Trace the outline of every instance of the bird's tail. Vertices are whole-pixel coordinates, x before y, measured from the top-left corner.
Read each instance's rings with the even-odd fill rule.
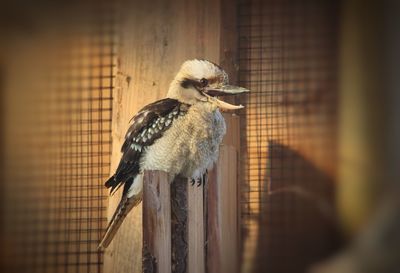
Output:
[[[108,225],[105,233],[98,247],[100,249],[104,249],[108,247],[125,218],[130,211],[141,202],[142,198],[142,190],[141,185],[137,185],[138,187],[135,192],[126,192],[128,193],[123,195]],[[134,184],[139,181],[133,181]],[[141,180],[138,184],[142,184]]]

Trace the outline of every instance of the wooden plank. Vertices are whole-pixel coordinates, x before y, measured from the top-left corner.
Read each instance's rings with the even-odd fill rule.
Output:
[[[209,179],[207,182],[207,195],[206,199],[207,213],[206,212],[207,234],[206,265],[208,273],[225,272],[238,272],[239,262],[240,238],[239,201],[238,179],[239,175],[238,170],[238,159],[240,140],[240,134],[239,117],[233,114],[224,114],[227,126],[227,133],[220,148],[220,153],[218,161],[215,167],[209,174]]]
[[[235,1],[229,0],[218,0],[220,1],[219,5],[223,10],[221,14],[220,23],[220,60],[220,64],[229,75],[230,82],[234,85],[237,81],[238,75],[237,50],[238,39],[237,30],[237,5]]]
[[[232,146],[224,145],[220,147],[220,157],[216,167],[210,172],[208,184],[207,209],[207,272],[211,273],[224,272],[238,272],[238,261],[239,256],[238,249],[239,244],[238,239],[238,228],[237,223],[238,219],[237,210],[237,149]]]
[[[188,273],[205,273],[205,237],[204,214],[204,188],[195,186],[188,186],[188,247],[189,251],[188,256]],[[203,183],[207,183],[204,180]]]
[[[233,146],[234,147],[239,148],[240,146],[240,127],[239,116],[234,113],[223,113],[223,116],[225,120],[227,129],[227,132],[223,140],[223,145]]]
[[[171,206],[170,181],[167,173],[158,171],[146,171],[144,174],[143,201],[143,272],[148,273],[171,273]]]
[[[221,239],[220,230],[218,202],[219,202],[219,196],[217,176],[217,171],[215,167],[209,172],[206,191],[206,210],[207,208],[205,223],[206,221],[206,258],[206,272],[211,273],[221,272],[220,269],[220,243]]]
[[[237,195],[237,151],[235,147],[223,145],[221,148],[219,161],[217,167],[217,181],[219,188],[219,202],[218,206],[219,210],[220,228],[221,235],[220,236],[221,244],[220,242],[221,268],[220,272],[237,272],[239,263],[238,262],[238,227],[237,225],[238,221],[237,206],[238,208]]]
[[[227,126],[227,133],[223,141],[223,145],[235,147],[236,149],[236,184],[235,182],[236,188],[236,200],[237,204],[236,206],[237,222],[236,224],[237,228],[236,232],[237,236],[236,239],[238,243],[237,248],[238,255],[238,259],[240,258],[239,256],[243,248],[242,244],[241,231],[241,206],[240,202],[241,198],[241,189],[240,185],[241,177],[241,170],[240,166],[241,162],[240,135],[240,117],[234,113],[232,114],[224,114],[225,121]],[[230,173],[233,174],[234,172]]]

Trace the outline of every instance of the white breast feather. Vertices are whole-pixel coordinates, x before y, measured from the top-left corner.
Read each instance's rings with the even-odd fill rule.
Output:
[[[189,178],[199,178],[208,168],[212,167],[213,163],[218,159],[219,146],[226,131],[226,127],[224,119],[218,109],[210,103],[206,102],[202,102],[191,106],[187,114],[175,120],[170,129],[159,139],[154,144],[147,148],[141,160],[141,170],[160,170],[174,174],[180,174]]]

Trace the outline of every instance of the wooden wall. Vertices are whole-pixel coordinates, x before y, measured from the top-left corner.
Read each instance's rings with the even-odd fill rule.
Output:
[[[235,53],[233,48],[235,39],[234,28],[235,3],[227,4],[220,1],[207,0],[203,1],[168,1],[156,0],[154,1],[124,1],[120,7],[121,14],[120,23],[121,38],[118,45],[119,69],[114,96],[113,110],[112,147],[112,161],[111,168],[114,172],[120,158],[120,148],[130,119],[140,108],[149,103],[165,96],[170,82],[181,65],[185,60],[195,58],[204,58],[222,64],[232,76],[235,67],[233,60]],[[104,259],[104,272],[141,272],[142,235],[141,231],[142,223],[142,212],[141,205],[132,211],[125,221],[110,247],[106,251]],[[121,196],[117,194],[110,199],[107,216],[111,216]]]

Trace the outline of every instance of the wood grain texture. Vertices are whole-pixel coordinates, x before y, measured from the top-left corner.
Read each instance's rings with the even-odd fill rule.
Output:
[[[239,205],[238,192],[238,164],[239,138],[239,122],[238,117],[225,115],[228,132],[220,148],[220,152],[219,159],[216,165],[209,175],[209,180],[207,183],[207,215],[206,219],[207,227],[207,251],[206,255],[207,265],[207,272],[211,273],[224,272],[238,272],[239,260],[239,224],[238,209]]]
[[[154,273],[171,273],[171,202],[170,179],[167,173],[158,171],[145,171],[144,176],[143,201],[143,247],[144,261],[143,272]]]
[[[239,148],[240,142],[240,127],[239,116],[234,113],[223,113],[223,116],[225,120],[227,129],[227,132],[223,140],[222,145],[228,146],[232,146],[238,148]]]
[[[220,157],[217,165],[214,170],[210,172],[210,176],[208,186],[208,199],[207,203],[208,207],[207,218],[207,268],[209,273],[226,272],[237,272],[238,268],[238,244],[238,227],[237,223],[238,219],[237,210],[238,203],[237,198],[237,151],[235,147],[231,146],[222,146],[220,152]]]
[[[240,205],[241,197],[241,188],[240,184],[242,180],[241,179],[241,170],[240,165],[242,164],[241,159],[240,134],[241,125],[240,120],[240,116],[236,114],[229,114],[227,113],[223,115],[226,122],[227,128],[227,133],[223,141],[223,145],[235,147],[236,149],[236,192],[237,208],[236,206],[237,222],[237,241],[238,243],[237,248],[238,253],[242,253],[243,248],[242,244],[241,229],[241,203]]]
[[[235,273],[238,269],[238,228],[237,224],[238,218],[237,209],[238,205],[237,194],[237,149],[232,146],[221,146],[220,158],[217,167],[217,181],[219,188],[219,215],[220,221],[221,243],[220,245],[221,249],[221,272],[230,272]]]
[[[220,225],[218,214],[219,211],[218,206],[219,199],[218,186],[216,179],[217,175],[216,169],[209,172],[209,178],[206,191],[207,191],[206,206],[206,220],[205,218],[206,226],[206,258],[206,272],[211,273],[220,272],[220,246],[221,236],[219,231]]]
[[[188,257],[188,272],[193,273],[205,273],[205,250],[206,244],[205,240],[204,205],[204,187],[190,186],[188,188],[188,250],[189,248]],[[206,184],[206,181],[202,182]]]

